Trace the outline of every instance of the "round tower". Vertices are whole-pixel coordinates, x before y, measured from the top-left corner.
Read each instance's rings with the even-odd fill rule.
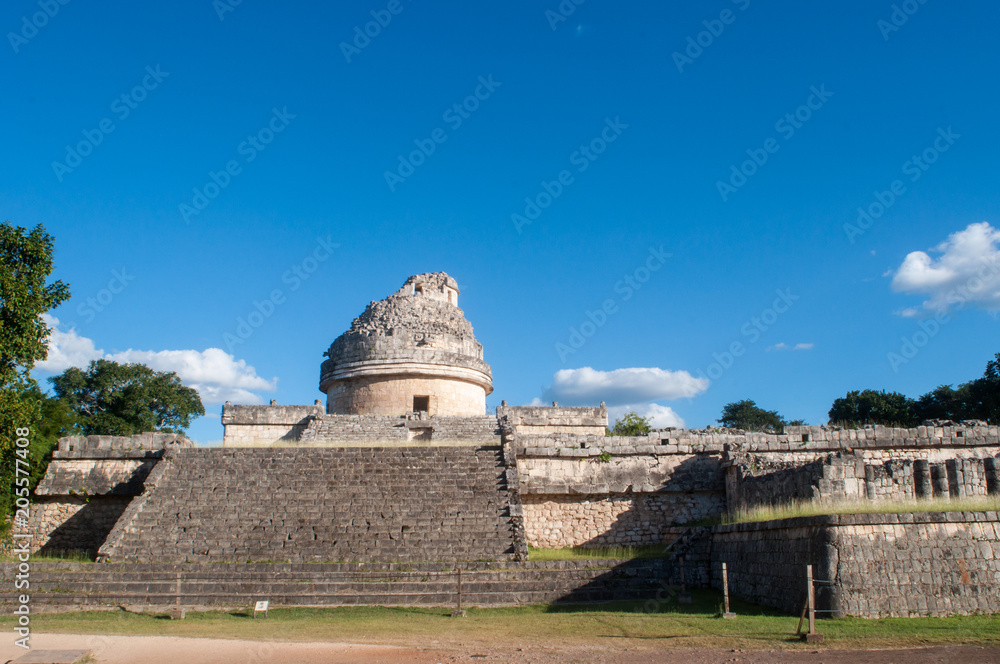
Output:
[[[429,273],[409,277],[400,290],[381,301],[373,302],[353,322],[350,329],[336,339],[325,354],[329,358],[321,364],[320,390],[327,394],[327,414],[403,415],[408,412],[423,412],[433,416],[480,416],[485,414],[485,397],[493,391],[490,365],[483,361],[482,345],[474,338],[472,326],[457,305],[459,292],[456,281],[445,273]]]

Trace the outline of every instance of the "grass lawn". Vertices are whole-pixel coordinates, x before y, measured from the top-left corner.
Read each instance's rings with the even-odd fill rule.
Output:
[[[657,558],[663,557],[666,549],[665,545],[653,545],[636,547],[626,546],[591,548],[576,547],[556,549],[537,549],[529,546],[529,561],[581,560]]]
[[[598,645],[628,647],[729,648],[764,649],[808,647],[792,636],[799,619],[736,601],[732,608],[740,615],[733,621],[719,618],[720,595],[711,591],[694,591],[692,605],[682,606],[665,602],[649,613],[641,601],[598,605],[544,606],[492,609],[470,609],[466,618],[450,618],[450,608],[432,609],[367,607],[320,609],[273,609],[268,618],[251,619],[249,610],[190,613],[185,620],[169,620],[162,616],[115,611],[33,615],[32,630],[43,632],[231,638],[256,640],[331,641],[388,644],[431,644],[442,646],[476,643],[502,645],[515,643],[534,644]],[[817,620],[817,630],[826,636],[826,647],[853,648],[915,647],[928,645],[965,644],[1000,647],[1000,616],[972,616],[968,617],[865,620],[852,618]],[[12,630],[14,621],[7,616],[0,618],[0,630]]]

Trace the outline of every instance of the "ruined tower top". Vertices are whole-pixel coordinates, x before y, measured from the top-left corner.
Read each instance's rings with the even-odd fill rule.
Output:
[[[425,412],[431,415],[484,415],[485,396],[492,392],[491,368],[483,360],[482,345],[474,338],[472,326],[457,305],[459,292],[457,282],[445,273],[427,273],[410,277],[399,290],[383,300],[370,303],[364,312],[354,320],[350,328],[333,342],[321,367],[320,390],[328,394],[327,413],[402,415],[408,412]]]

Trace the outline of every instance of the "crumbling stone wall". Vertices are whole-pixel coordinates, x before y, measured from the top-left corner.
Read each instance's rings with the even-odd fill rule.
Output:
[[[727,562],[731,595],[795,614],[801,610],[806,596],[805,566],[812,563],[817,592],[817,608],[838,615],[869,617],[941,616],[999,612],[1000,604],[1000,518],[996,511],[901,514],[861,514],[812,517],[714,527],[713,532],[712,569],[714,586],[721,587],[721,562]]]

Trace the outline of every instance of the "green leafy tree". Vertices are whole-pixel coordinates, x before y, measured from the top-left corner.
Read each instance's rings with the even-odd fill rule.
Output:
[[[615,436],[643,436],[650,432],[652,428],[650,421],[646,418],[638,415],[634,410],[625,414],[621,419],[617,419],[608,432],[608,435]]]
[[[157,372],[142,364],[134,363],[122,364],[102,359],[91,362],[87,371],[72,367],[60,375],[50,378],[55,393],[76,415],[78,428],[83,435],[111,435],[126,436],[149,431],[173,432],[182,433],[189,427],[192,415],[204,415],[205,411],[199,395],[194,389],[184,386],[174,372]]]
[[[830,422],[856,426],[868,424],[880,424],[888,426],[914,426],[917,422],[913,401],[901,393],[880,391],[868,389],[861,391],[852,391],[834,401],[828,414]]]
[[[914,404],[914,413],[917,421],[928,419],[949,419],[957,421],[972,419],[985,420],[992,424],[1000,423],[1000,353],[987,363],[983,376],[953,388],[949,385],[942,385],[923,395]]]
[[[768,411],[757,406],[753,400],[743,400],[725,405],[719,423],[726,427],[754,431],[773,433],[781,433],[786,423],[783,417],[775,411]]]
[[[40,422],[41,403],[26,396],[23,392],[32,385],[29,374],[35,363],[47,358],[47,343],[51,331],[40,316],[69,298],[69,287],[61,281],[47,283],[53,269],[54,238],[40,225],[30,231],[6,223],[0,224],[0,532],[7,529],[6,517],[12,513],[17,462],[17,430],[28,430],[32,439]]]

